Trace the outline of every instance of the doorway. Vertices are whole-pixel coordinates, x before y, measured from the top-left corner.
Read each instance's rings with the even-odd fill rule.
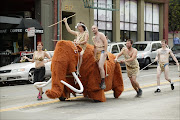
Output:
[[[73,41],[75,38],[75,36],[69,33],[66,28],[64,22],[62,22],[62,40],[69,40]],[[75,26],[76,25],[75,22],[76,24],[75,19],[76,15],[75,17],[69,18],[67,21],[69,25],[69,26],[71,29],[76,31]],[[72,12],[70,12],[62,11],[62,18],[65,18],[66,16],[66,18],[70,16],[76,14]]]

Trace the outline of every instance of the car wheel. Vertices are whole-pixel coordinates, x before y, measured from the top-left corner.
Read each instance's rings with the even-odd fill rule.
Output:
[[[31,69],[28,74],[28,82],[32,84],[34,83],[34,69]]]
[[[149,63],[150,65],[150,59],[148,58],[144,60],[146,61],[145,62],[144,67],[146,67]],[[148,70],[148,67],[145,69]]]

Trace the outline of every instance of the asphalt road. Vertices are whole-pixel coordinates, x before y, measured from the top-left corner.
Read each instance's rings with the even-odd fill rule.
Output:
[[[123,76],[124,80],[125,90],[122,94],[119,99],[114,99],[112,91],[107,92],[106,95],[107,101],[102,103],[95,103],[91,100],[87,98],[83,98],[82,95],[78,94],[77,97],[73,97],[66,101],[61,102],[57,99],[53,100],[46,97],[46,95],[43,95],[43,100],[38,102],[36,97],[39,92],[34,88],[32,84],[21,85],[22,83],[9,86],[0,87],[0,119],[5,120],[40,120],[61,119],[65,120],[70,119],[70,120],[75,119],[79,120],[90,119],[111,119],[109,120],[117,119],[121,119],[134,120],[138,119],[145,120],[179,120],[180,118],[180,79],[178,76],[177,67],[174,65],[170,65],[170,77],[174,82],[175,88],[173,91],[170,89],[170,85],[164,78],[162,73],[161,80],[161,87],[162,93],[153,93],[156,89],[156,66],[151,66],[149,70],[141,71],[138,77],[138,81],[143,91],[143,96],[140,98],[135,98],[136,92],[133,90],[129,80],[126,74],[124,69],[123,72]],[[52,86],[48,84],[48,86],[44,88],[44,91]]]

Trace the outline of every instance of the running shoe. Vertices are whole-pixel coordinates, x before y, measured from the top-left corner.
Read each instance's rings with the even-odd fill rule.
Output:
[[[161,91],[158,87],[156,91],[153,92],[156,93],[161,92]]]
[[[39,95],[37,100],[42,100],[42,96]]]
[[[142,97],[142,90],[140,88],[138,92],[140,98],[141,95]]]
[[[172,82],[171,87],[171,89],[174,90],[174,84]]]
[[[137,92],[137,95],[134,97],[141,97],[142,95],[142,90],[140,88]]]
[[[40,94],[40,92],[39,92],[37,97],[37,99]],[[44,94],[44,92],[41,93]]]

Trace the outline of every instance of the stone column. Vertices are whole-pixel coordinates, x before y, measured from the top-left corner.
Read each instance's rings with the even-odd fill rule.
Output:
[[[113,23],[112,30],[113,40],[110,41],[115,42],[120,42],[120,11],[113,11],[113,18],[112,25]],[[120,9],[120,1],[118,0],[113,0],[113,4],[117,5],[116,6],[116,9]]]
[[[137,41],[144,41],[145,40],[144,27],[144,7],[145,5],[144,0],[138,0],[138,16],[137,31],[138,37]]]
[[[159,7],[159,40],[162,40],[163,38],[163,13],[164,9],[163,11],[163,5],[165,4],[160,4]]]

